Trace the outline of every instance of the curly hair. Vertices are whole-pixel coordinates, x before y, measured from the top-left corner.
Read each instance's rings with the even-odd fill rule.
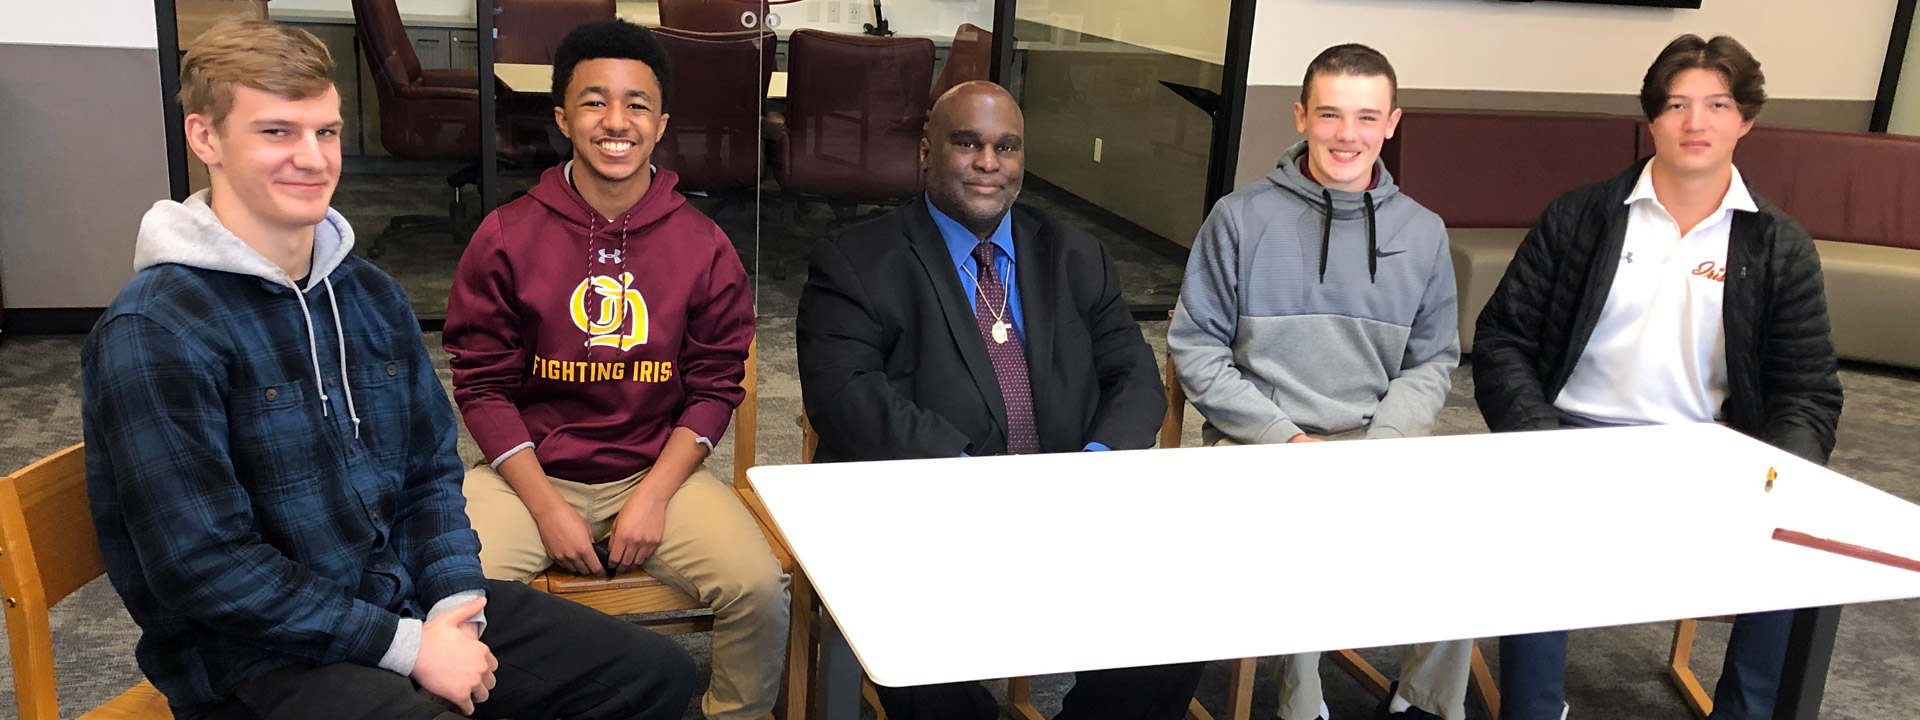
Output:
[[[583,61],[605,58],[636,60],[648,66],[657,78],[661,89],[663,107],[670,102],[673,94],[673,75],[668,55],[650,31],[638,25],[617,19],[587,23],[577,27],[564,36],[554,52],[551,98],[556,106],[565,105],[565,94],[575,67]]]

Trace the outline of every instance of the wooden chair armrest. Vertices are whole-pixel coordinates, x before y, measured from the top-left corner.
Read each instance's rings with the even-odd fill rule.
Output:
[[[772,521],[770,515],[756,492],[747,488],[736,488],[737,494],[755,520],[783,571],[791,573],[795,566],[792,552],[787,541]]]

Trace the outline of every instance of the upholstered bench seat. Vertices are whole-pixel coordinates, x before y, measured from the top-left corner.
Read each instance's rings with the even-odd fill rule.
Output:
[[[1498,285],[1521,243],[1529,231],[1521,228],[1449,228],[1449,240],[1458,298],[1459,335],[1462,352],[1471,352],[1475,322]]]
[[[1920,367],[1920,250],[1853,243],[1816,240],[1824,277],[1834,344],[1840,357],[1910,367]]]

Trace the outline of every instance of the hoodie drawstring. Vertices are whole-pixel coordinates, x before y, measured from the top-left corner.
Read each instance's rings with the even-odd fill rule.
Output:
[[[354,440],[359,441],[361,420],[357,415],[357,411],[354,404],[347,366],[344,332],[333,287],[329,277],[323,281],[326,285],[329,302],[333,315],[339,349],[340,368],[343,391],[354,431]],[[317,351],[315,361],[317,369]],[[310,333],[311,324],[309,320]]]
[[[309,309],[304,298],[304,292],[296,286],[295,291],[296,296],[302,306],[302,317],[306,324],[312,362],[316,392],[322,404],[323,417],[330,416],[329,407],[329,398],[324,388],[319,362],[317,342]]]
[[[1325,205],[1325,212],[1322,219],[1322,240],[1319,264],[1319,282],[1323,284],[1328,262],[1330,243],[1331,224],[1334,212],[1333,201],[1330,191],[1323,188],[1322,195]]]
[[[1377,273],[1377,243],[1374,202],[1370,192],[1363,194],[1367,235],[1367,255],[1370,283],[1375,282]]]
[[[586,280],[590,288],[594,275],[594,263],[596,258],[594,248],[597,219],[590,214],[587,235],[588,243],[586,251]],[[621,227],[619,233],[620,247],[616,255],[617,271],[624,271],[628,246],[628,225],[633,214],[629,212],[621,216]],[[620,294],[623,302],[628,286],[623,279],[620,290]],[[584,343],[590,353],[594,337],[589,336]],[[591,302],[592,294],[587,294],[583,302]],[[620,273],[614,273],[609,276],[618,278]],[[609,230],[613,226],[609,220]]]
[[[1363,193],[1364,213],[1367,237],[1366,251],[1368,264],[1370,283],[1377,281],[1377,239],[1375,207],[1371,192]],[[1319,263],[1319,282],[1324,284],[1330,247],[1331,226],[1334,210],[1333,199],[1330,190],[1322,189],[1322,198],[1325,204],[1325,210],[1322,220],[1322,239]]]

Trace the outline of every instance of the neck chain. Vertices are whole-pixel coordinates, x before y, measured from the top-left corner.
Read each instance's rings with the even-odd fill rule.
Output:
[[[1007,318],[1007,309],[1009,301],[1008,287],[1003,276],[998,281],[1002,289],[999,308],[997,309],[990,305],[986,306],[995,320],[991,327],[992,337],[996,343],[1003,343],[1007,342],[1012,325]],[[981,281],[971,267],[970,263],[961,267],[974,281],[976,285],[976,295],[980,294],[977,289],[981,286]]]

